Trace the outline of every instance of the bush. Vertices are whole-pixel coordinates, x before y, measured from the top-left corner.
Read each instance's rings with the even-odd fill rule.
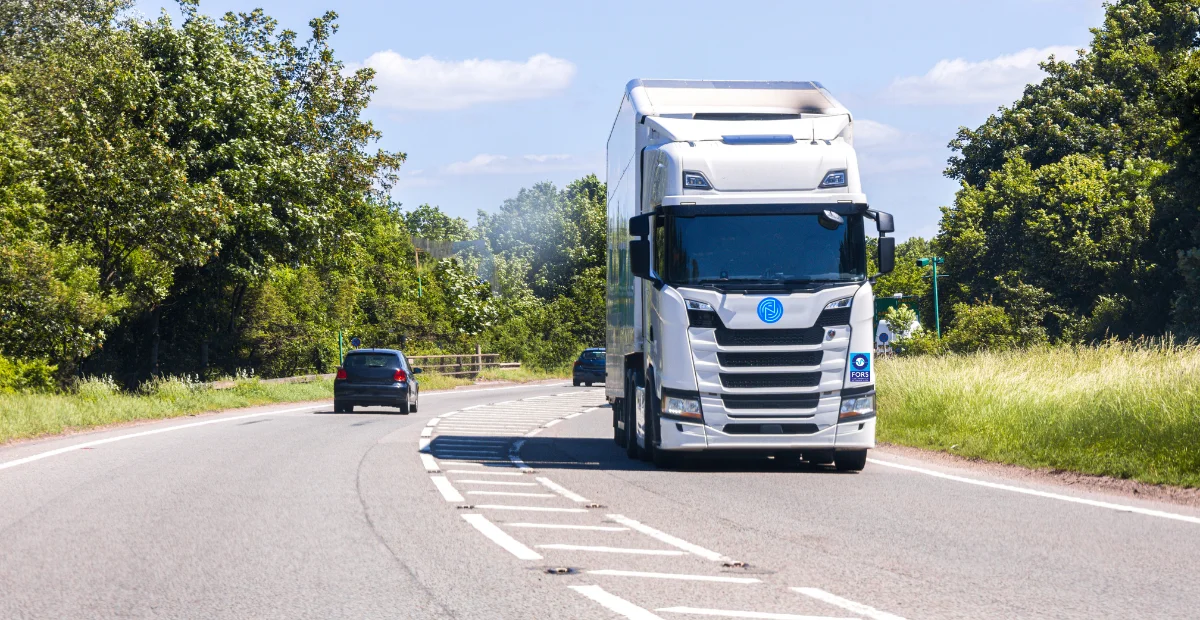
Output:
[[[936,334],[926,330],[918,331],[896,343],[892,348],[897,355],[904,356],[935,355],[945,353],[946,349],[944,341],[938,338]]]
[[[42,359],[25,360],[13,360],[0,356],[0,393],[31,392],[49,392],[56,389],[57,383],[54,376],[58,367]]]
[[[971,305],[959,303],[954,305],[953,311],[955,319],[944,339],[944,345],[950,351],[962,353],[982,351],[1002,351],[1015,348],[1018,344],[1014,323],[1003,309],[990,303]]]

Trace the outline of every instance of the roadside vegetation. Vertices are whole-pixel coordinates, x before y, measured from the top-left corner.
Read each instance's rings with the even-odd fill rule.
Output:
[[[879,441],[947,452],[961,456],[1037,468],[1048,468],[1182,486],[1200,487],[1200,345],[1130,344],[1113,342],[1097,346],[1041,347],[1011,351],[907,357],[888,356],[878,361]]]

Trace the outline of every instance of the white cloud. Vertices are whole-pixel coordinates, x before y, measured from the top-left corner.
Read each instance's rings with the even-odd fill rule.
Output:
[[[478,104],[540,98],[557,94],[568,87],[576,71],[575,65],[569,61],[544,54],[534,55],[524,62],[484,59],[473,59],[458,61],[445,61],[426,56],[414,59],[407,58],[391,50],[373,53],[361,64],[351,68],[368,67],[376,71],[375,84],[378,88],[373,98],[373,104],[380,107],[410,110],[440,110],[459,109]]]
[[[942,169],[936,154],[945,149],[934,140],[920,134],[903,130],[880,122],[866,119],[856,119],[854,123],[854,143],[863,175],[868,178],[875,175],[889,175],[922,172],[937,174]]]
[[[856,148],[871,148],[898,144],[905,140],[905,132],[884,123],[866,119],[857,119],[853,121],[854,141]]]
[[[1040,49],[1031,48],[987,60],[972,62],[961,58],[940,61],[924,75],[896,78],[885,92],[889,99],[897,103],[920,104],[988,104],[999,105],[1013,101],[1020,96],[1025,85],[1040,80],[1044,75],[1038,64],[1053,54],[1057,59],[1072,61],[1076,59],[1076,48],[1069,46],[1053,46]]]
[[[451,163],[443,168],[443,173],[455,175],[484,174],[521,174],[568,170],[585,170],[595,167],[592,162],[586,161],[571,155],[557,154],[510,156],[487,154],[479,154],[469,160]]]

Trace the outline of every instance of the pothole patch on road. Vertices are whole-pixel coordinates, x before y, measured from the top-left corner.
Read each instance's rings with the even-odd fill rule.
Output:
[[[579,573],[577,569],[569,567],[556,566],[554,567],[548,567],[543,570],[546,574],[558,576],[565,575],[571,575]]]

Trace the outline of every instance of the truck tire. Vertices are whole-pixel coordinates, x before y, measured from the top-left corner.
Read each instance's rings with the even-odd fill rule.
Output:
[[[624,448],[626,444],[626,431],[623,424],[618,424],[620,417],[623,413],[625,399],[616,399],[612,405],[613,427],[613,434],[614,442],[619,448]]]
[[[637,444],[636,429],[636,415],[634,409],[636,405],[636,374],[631,370],[627,370],[625,377],[625,386],[624,390],[625,396],[622,414],[625,420],[626,452],[629,459],[637,459],[639,455],[639,448]]]
[[[655,462],[655,455],[656,451],[655,442],[657,439],[655,431],[657,427],[657,420],[655,416],[654,398],[651,396],[655,393],[654,378],[653,374],[645,381],[645,389],[646,395],[644,417],[644,445],[641,451],[640,456],[643,461],[650,462]]]
[[[867,450],[859,450],[839,451],[835,453],[834,463],[837,471],[850,472],[857,472],[863,470],[866,464]]]

